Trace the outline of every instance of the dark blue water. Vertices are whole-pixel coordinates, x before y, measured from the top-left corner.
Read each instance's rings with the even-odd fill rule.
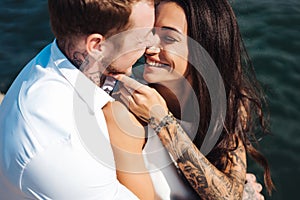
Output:
[[[300,30],[300,1],[293,0],[277,1],[265,0],[261,1],[253,0],[244,0],[233,3],[245,41],[256,70],[259,79],[265,84],[268,91],[271,115],[271,127],[273,132],[273,136],[264,138],[260,145],[270,162],[277,190],[271,199],[299,199],[297,191],[299,191],[298,186],[300,179],[300,128],[299,124],[300,120]],[[259,172],[261,171],[251,164],[249,168]]]
[[[1,0],[0,3],[0,91],[5,92],[12,81],[25,64],[47,43],[52,40],[52,34],[51,34],[47,10],[47,1],[44,0],[40,1],[28,0],[24,1],[14,0]]]
[[[272,197],[265,198],[277,200],[285,199],[289,200],[298,199],[298,185],[300,181],[300,126],[298,125],[300,121],[300,92],[299,88],[300,82],[300,0],[287,0],[283,1],[269,0],[234,0],[232,4],[237,15],[240,26],[246,45],[255,67],[259,80],[264,83],[269,97],[271,117],[271,128],[274,135],[264,138],[260,143],[261,149],[269,160],[271,166],[273,177],[277,190]],[[52,41],[53,37],[50,30],[47,8],[47,1],[43,1],[29,0],[25,1],[13,0],[0,0],[0,91],[5,92],[17,74],[28,61],[48,43]],[[259,181],[262,181],[262,170],[250,161],[248,171],[252,171],[256,173]]]

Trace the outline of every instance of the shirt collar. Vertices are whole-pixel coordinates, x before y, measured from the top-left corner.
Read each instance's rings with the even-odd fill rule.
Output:
[[[91,110],[95,110],[100,109],[110,101],[113,101],[114,99],[106,93],[106,92],[96,85],[89,79],[69,61],[66,57],[60,50],[57,45],[56,41],[55,39],[51,46],[51,53],[53,61],[54,66],[65,79],[71,84],[74,89],[83,100],[88,105]]]

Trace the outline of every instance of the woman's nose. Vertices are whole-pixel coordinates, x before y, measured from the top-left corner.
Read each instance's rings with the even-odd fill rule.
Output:
[[[150,56],[152,55],[159,54],[161,50],[160,39],[160,37],[156,34],[154,33],[151,37],[151,42],[147,47],[145,53],[146,55],[150,55]]]
[[[152,55],[160,53],[161,49],[159,47],[155,46],[149,46],[151,47],[147,47],[145,52],[147,56],[148,55]]]
[[[149,47],[154,46],[158,46],[160,43],[160,38],[157,34],[153,33],[154,34],[150,34],[148,37],[148,45],[147,46]]]

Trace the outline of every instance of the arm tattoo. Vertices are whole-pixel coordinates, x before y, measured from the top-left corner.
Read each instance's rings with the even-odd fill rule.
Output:
[[[221,199],[231,199],[235,200],[242,199],[243,192],[246,175],[246,153],[243,145],[239,142],[238,148],[228,153],[228,157],[231,159],[224,172],[219,170],[211,163],[207,159],[196,147],[175,119],[173,122],[168,124],[162,128],[158,134],[163,144],[173,158],[177,163],[178,166],[190,184],[202,199],[214,199],[212,200]]]

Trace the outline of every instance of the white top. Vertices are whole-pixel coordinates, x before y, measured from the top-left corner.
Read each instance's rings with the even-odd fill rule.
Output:
[[[118,182],[115,171],[115,165],[104,116],[101,108],[109,101],[114,100],[94,84],[72,65],[60,51],[55,41],[46,47],[25,67],[16,79],[5,96],[0,108],[0,200],[38,199],[72,200],[107,199],[137,199],[131,192]]]
[[[147,141],[143,150],[143,153],[146,166],[150,173],[151,177],[156,193],[160,199],[166,200],[190,199],[188,200],[199,199],[199,197],[182,174],[179,173],[179,172],[173,163],[167,151],[163,146],[159,138],[152,128],[148,127],[148,136]],[[190,138],[194,138],[196,132],[193,129],[190,123],[184,122],[180,122],[180,123],[184,130],[188,133]]]

